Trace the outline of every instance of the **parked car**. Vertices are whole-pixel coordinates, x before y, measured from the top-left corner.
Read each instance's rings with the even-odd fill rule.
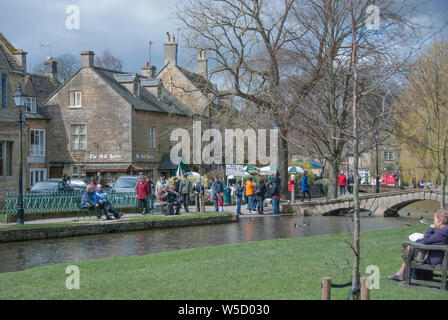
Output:
[[[85,190],[87,186],[87,182],[84,181],[84,180],[76,178],[71,178],[70,181],[70,187],[74,190]],[[49,179],[49,181],[62,182],[62,178],[51,178],[53,179]]]
[[[115,183],[112,189],[113,192],[135,192],[135,187],[138,181],[138,177],[136,176],[120,176]]]
[[[49,181],[38,182],[30,188],[29,187],[29,191],[32,193],[52,193],[61,192],[72,191],[73,189],[66,183],[62,181],[53,181],[49,180]]]

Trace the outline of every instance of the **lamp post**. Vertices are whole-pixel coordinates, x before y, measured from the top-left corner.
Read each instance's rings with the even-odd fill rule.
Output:
[[[378,131],[375,131],[374,136],[375,141],[376,145],[376,193],[380,193],[379,188],[379,159],[378,161],[379,154],[378,145],[379,139],[379,135]]]
[[[22,86],[23,85],[19,84],[17,92],[13,96],[15,104],[19,111],[19,148],[20,152],[19,161],[19,179],[18,196],[17,219],[17,224],[22,225],[24,224],[24,218],[23,195],[23,112],[22,108],[26,105],[26,100],[27,96],[22,92]]]

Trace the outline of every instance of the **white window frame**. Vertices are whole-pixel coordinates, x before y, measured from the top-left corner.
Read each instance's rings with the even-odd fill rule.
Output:
[[[45,130],[41,129],[30,129],[30,156],[39,156],[41,157],[46,155],[46,134]],[[34,144],[32,140],[33,132],[34,130],[34,137],[36,137],[36,133],[37,134],[39,142],[38,144]],[[38,147],[33,147],[33,146],[37,146]]]
[[[395,157],[394,156],[394,151],[391,151],[387,150],[385,151],[384,152],[384,160],[387,161],[394,161]]]
[[[27,97],[26,99],[25,112],[28,113],[36,113],[37,111],[36,98],[34,97]]]
[[[71,124],[70,127],[70,150],[75,151],[86,151],[87,149],[87,124],[83,124],[81,123],[79,124]],[[77,134],[75,134],[73,132],[73,128],[76,126],[78,126],[80,130],[81,126],[85,126],[85,133],[83,134],[80,133],[80,131],[79,129]],[[80,139],[81,136],[85,136],[85,148],[81,148],[81,144]],[[77,148],[74,148],[74,141],[73,139],[75,135],[79,136],[78,137],[78,144]]]
[[[156,149],[156,128],[154,127],[149,127],[148,132],[148,148],[151,149]],[[151,133],[151,132],[153,132],[152,136]]]
[[[36,183],[38,182],[45,181],[47,178],[47,169],[45,168],[32,168],[34,169],[30,169],[30,186],[32,186]]]
[[[70,91],[69,100],[69,108],[82,108],[82,92],[80,91]]]

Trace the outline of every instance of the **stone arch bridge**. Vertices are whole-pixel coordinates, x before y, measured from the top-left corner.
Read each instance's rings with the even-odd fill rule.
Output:
[[[362,210],[366,210],[374,212],[375,216],[392,216],[397,215],[398,210],[414,202],[425,200],[441,201],[441,192],[428,190],[403,190],[401,191],[397,191],[384,193],[364,195],[360,195],[360,207]],[[353,197],[344,197],[335,199],[298,202],[291,204],[292,210],[296,212],[299,215],[334,215],[344,211],[348,211],[353,208]],[[448,204],[448,194],[445,194],[445,198]]]

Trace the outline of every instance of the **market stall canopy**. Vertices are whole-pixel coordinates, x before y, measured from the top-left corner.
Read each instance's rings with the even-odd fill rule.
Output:
[[[304,172],[304,171],[301,167],[297,166],[290,166],[288,169],[288,173],[294,173],[303,174]]]
[[[245,165],[244,170],[250,174],[258,174],[259,172],[259,168],[252,166],[246,166]]]
[[[259,169],[259,173],[262,175],[266,175],[270,176],[275,175],[277,171],[277,167],[273,166],[267,166]]]
[[[325,168],[325,165],[315,160],[311,159],[307,159],[305,162],[309,163],[310,164],[312,169],[320,169]],[[301,163],[305,160],[296,160],[297,163]]]

